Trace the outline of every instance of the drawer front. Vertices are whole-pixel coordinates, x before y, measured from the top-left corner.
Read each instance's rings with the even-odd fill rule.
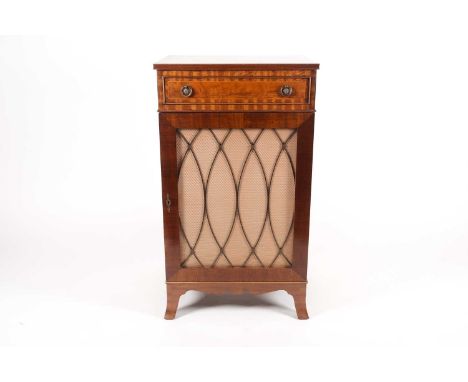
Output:
[[[193,104],[224,104],[235,103],[239,104],[272,103],[284,103],[307,104],[309,101],[309,78],[246,78],[234,79],[229,78],[165,78],[164,87],[165,104],[184,104],[188,103]],[[291,90],[291,95],[281,95],[281,89],[287,93],[286,87]],[[182,95],[183,86],[187,86],[186,95]]]
[[[162,73],[159,77],[160,90],[159,95],[160,111],[245,111],[253,110],[264,111],[293,111],[298,110],[302,111],[313,110],[315,91],[315,73],[308,72],[304,73],[259,73],[248,73],[248,75],[236,75],[236,73],[218,73],[208,72],[204,75],[197,73],[174,72],[170,73]]]

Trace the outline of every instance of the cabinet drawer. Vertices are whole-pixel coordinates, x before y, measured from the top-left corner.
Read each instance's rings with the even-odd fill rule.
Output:
[[[276,72],[204,72],[164,71],[158,74],[159,90],[159,103],[160,111],[309,111],[313,111],[315,94],[315,72],[309,71],[299,71],[291,73],[287,71]]]
[[[307,104],[309,101],[309,78],[288,78],[241,78],[237,79],[227,78],[165,78],[164,87],[164,99],[166,104],[227,104],[231,103],[235,104],[276,103],[284,103]]]

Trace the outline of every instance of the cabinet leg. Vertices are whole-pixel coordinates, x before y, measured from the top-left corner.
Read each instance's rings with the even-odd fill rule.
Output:
[[[296,310],[296,313],[299,320],[306,320],[309,318],[306,305],[306,286],[305,284],[288,291],[292,296],[293,297]]]
[[[180,297],[185,291],[181,290],[182,289],[176,286],[167,284],[167,306],[164,318],[167,320],[171,320],[175,318],[176,313]]]

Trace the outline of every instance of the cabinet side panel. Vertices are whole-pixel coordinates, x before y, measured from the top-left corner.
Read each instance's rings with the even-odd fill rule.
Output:
[[[176,131],[166,119],[164,114],[159,114],[160,150],[161,163],[162,197],[164,228],[165,262],[166,266],[166,278],[168,279],[178,271],[179,267],[180,248],[179,239],[178,208],[177,177],[176,135]]]
[[[302,124],[298,129],[297,146],[297,169],[295,197],[296,201],[295,210],[295,216],[294,255],[293,269],[305,280],[307,279],[307,266],[308,254],[309,232],[311,189],[312,166],[313,152],[314,122],[314,114],[311,114],[309,119]]]

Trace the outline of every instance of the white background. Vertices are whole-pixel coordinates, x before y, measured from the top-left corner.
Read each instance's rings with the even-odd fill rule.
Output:
[[[0,345],[143,345],[216,346],[325,345],[468,345],[468,206],[467,23],[462,1],[290,1],[285,2],[265,1],[190,1],[89,3],[0,1],[0,33],[32,35],[0,38]],[[191,291],[182,297],[177,320],[168,323],[162,319],[165,303],[156,83],[152,63],[169,54],[260,55],[304,55],[320,63],[317,88],[308,300],[310,321],[296,321],[291,297],[282,292],[256,297],[208,297]]]

